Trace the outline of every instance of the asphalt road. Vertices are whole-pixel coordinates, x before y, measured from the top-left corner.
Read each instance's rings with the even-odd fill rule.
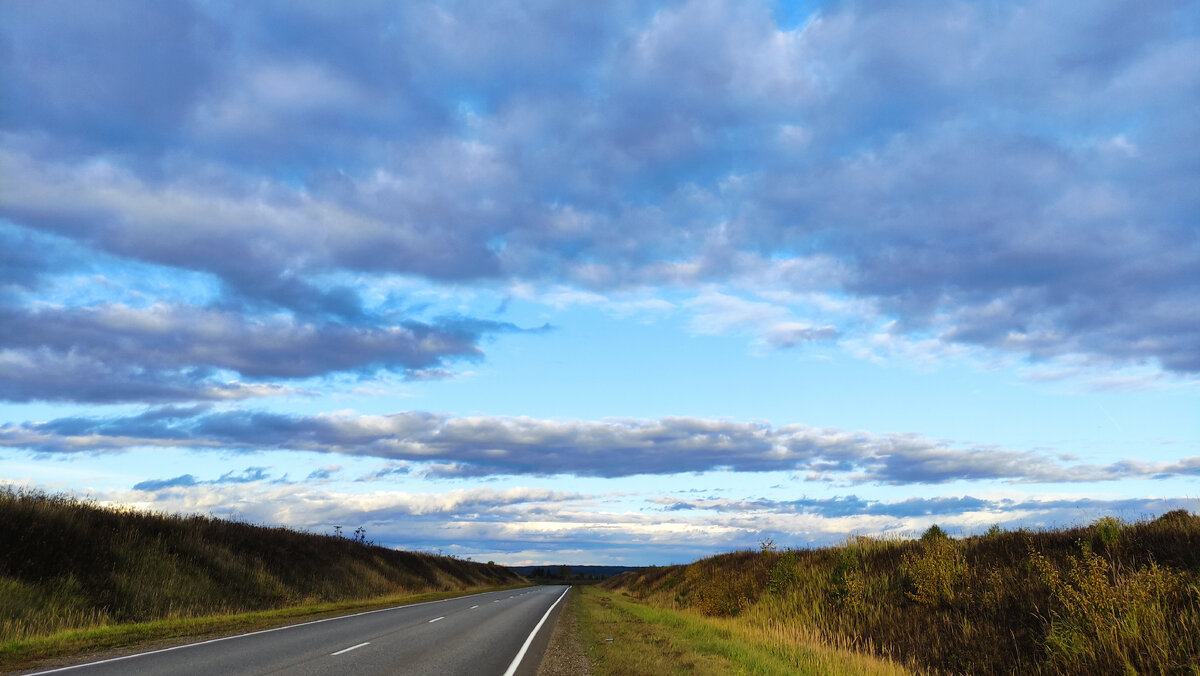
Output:
[[[235,675],[286,674],[290,676],[400,674],[451,676],[457,674],[508,676],[535,674],[563,597],[569,587],[547,586],[481,594],[368,612],[224,638],[120,658],[36,673],[70,676]]]

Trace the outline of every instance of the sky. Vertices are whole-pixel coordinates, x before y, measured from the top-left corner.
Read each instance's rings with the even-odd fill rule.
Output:
[[[201,514],[322,533],[361,528],[377,544],[511,564],[671,564],[740,548],[823,546],[857,535],[908,537],[936,523],[952,534],[1082,524],[1107,515],[1135,521],[1200,503],[1200,1],[832,2],[313,1],[0,0],[0,485],[170,513]]]

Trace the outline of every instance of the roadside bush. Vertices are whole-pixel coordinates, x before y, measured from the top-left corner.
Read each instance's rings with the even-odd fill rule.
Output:
[[[768,578],[767,586],[769,591],[774,594],[782,594],[792,586],[795,580],[797,560],[795,553],[789,550],[779,557]]]
[[[856,550],[846,546],[838,552],[838,558],[833,572],[831,597],[836,605],[843,608],[852,609],[859,608],[863,602],[866,586],[862,569],[862,563]]]
[[[901,563],[901,571],[908,585],[907,597],[923,605],[939,605],[953,600],[956,588],[966,574],[967,568],[965,559],[955,542],[944,534],[938,526],[933,526],[922,537],[915,549],[905,553]]]
[[[1095,539],[1096,547],[1106,552],[1110,552],[1118,547],[1120,543],[1123,524],[1119,519],[1110,516],[1106,516],[1098,520],[1093,524],[1092,529],[1095,533]]]

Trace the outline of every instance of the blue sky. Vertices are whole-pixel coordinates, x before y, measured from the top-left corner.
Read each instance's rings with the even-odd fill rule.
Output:
[[[0,482],[162,511],[210,514],[321,532],[360,527],[381,544],[511,563],[671,563],[771,540],[790,546],[839,542],[849,534],[915,534],[934,523],[961,534],[999,525],[1041,527],[1200,509],[1200,3],[618,2],[87,2],[0,3]]]

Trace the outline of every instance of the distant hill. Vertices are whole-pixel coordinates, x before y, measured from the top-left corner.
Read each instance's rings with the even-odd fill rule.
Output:
[[[565,577],[606,578],[623,573],[643,570],[645,567],[593,565],[571,565],[562,564],[558,565],[510,566],[511,570],[521,575],[532,579],[541,578],[563,579],[565,570],[570,572]]]
[[[356,600],[516,584],[526,582],[509,568],[445,557],[387,549],[358,540],[226,521],[203,516],[180,517],[129,510],[105,508],[65,497],[0,489],[0,641],[25,639],[69,629],[174,618],[277,609],[295,605]]]

